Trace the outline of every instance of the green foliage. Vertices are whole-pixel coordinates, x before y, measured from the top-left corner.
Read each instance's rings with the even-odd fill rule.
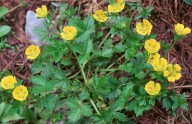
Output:
[[[127,2],[127,3],[130,7],[131,10],[135,10],[136,8],[141,6],[142,2],[141,0],[136,0],[136,2]]]
[[[68,117],[70,122],[75,122],[81,118],[83,116],[87,117],[92,115],[92,109],[89,107],[91,106],[85,103],[82,103],[79,99],[73,98],[68,98],[66,102],[67,107],[71,108],[70,109]]]
[[[0,7],[0,18],[2,18],[8,11],[9,10],[5,7]]]
[[[81,18],[76,13],[78,8],[69,7],[67,4],[61,3],[58,11],[53,13],[49,10],[49,15],[44,22],[45,28],[40,27],[36,27],[35,31],[40,37],[41,41],[47,40],[49,44],[42,46],[40,55],[32,62],[31,69],[30,85],[28,87],[29,94],[27,100],[21,102],[13,99],[10,91],[0,88],[0,118],[1,122],[7,122],[22,119],[27,123],[36,123],[38,124],[47,123],[47,119],[53,123],[63,120],[67,123],[79,123],[88,124],[92,123],[99,124],[108,124],[115,123],[119,124],[128,123],[133,124],[132,120],[127,116],[130,112],[134,112],[136,116],[141,116],[145,111],[149,111],[158,102],[162,103],[162,107],[172,114],[179,108],[187,111],[187,103],[185,98],[185,94],[179,95],[172,89],[167,89],[171,85],[164,76],[162,72],[154,71],[153,66],[148,62],[149,56],[144,47],[144,42],[151,38],[156,38],[156,35],[152,34],[146,36],[142,36],[135,32],[135,26],[132,22],[133,19],[126,16],[129,12],[123,15],[115,13],[108,14],[109,18],[107,22],[103,23],[97,22],[90,14]],[[153,7],[145,8],[141,7],[141,1],[137,3],[127,3],[132,9],[137,8],[139,13],[134,19],[148,18]],[[68,26],[74,26],[77,30],[77,34],[73,40],[68,41],[60,37],[63,27]],[[161,89],[159,93],[155,95],[150,95],[145,88],[147,82],[153,80],[161,83]],[[55,20],[55,24],[51,23],[56,12],[60,15],[59,19]],[[9,74],[8,72],[0,73],[0,78]],[[163,47],[167,50],[170,46],[162,42]],[[18,80],[17,86],[23,81]],[[175,40],[180,40],[177,36]],[[112,4],[115,0],[109,2]]]
[[[3,25],[5,26],[0,26],[0,37],[1,37],[9,33],[11,29],[9,26]]]
[[[9,49],[14,49],[14,47],[9,44],[8,43],[5,38],[0,38],[0,51],[4,51],[6,49],[11,48]]]
[[[69,19],[69,25],[74,26],[77,28],[78,34],[76,40],[76,42],[85,42],[85,41],[90,39],[92,34],[95,32],[95,28],[94,21],[93,17],[89,15],[89,16],[86,17],[83,21],[79,19],[75,18]]]
[[[192,5],[192,0],[183,0],[186,4],[191,5]]]
[[[0,24],[0,38],[4,36],[10,32],[11,28],[11,27],[5,25],[1,26]],[[8,11],[9,10],[5,7],[0,7],[0,18],[2,18]]]
[[[147,8],[141,7],[137,7],[138,14],[136,15],[134,19],[136,20],[142,18],[148,19],[149,17],[150,15],[151,17],[151,12],[153,9],[153,7],[151,6]]]

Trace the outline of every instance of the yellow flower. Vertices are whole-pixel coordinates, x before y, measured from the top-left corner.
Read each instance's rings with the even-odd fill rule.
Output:
[[[158,83],[154,83],[154,81],[150,81],[145,85],[145,89],[148,94],[153,95],[157,95],[161,89],[161,85]]]
[[[180,36],[185,35],[186,35],[190,33],[191,33],[191,29],[187,27],[185,29],[184,26],[185,25],[178,23],[175,25],[175,31],[177,35],[182,35]]]
[[[93,15],[94,19],[95,19],[100,22],[104,22],[108,19],[107,14],[108,13],[102,10],[97,10]]]
[[[147,62],[150,63],[155,59],[159,59],[160,58],[160,54],[158,53],[151,53],[153,54],[149,54],[149,58],[148,58]]]
[[[26,55],[28,59],[32,60],[36,58],[40,53],[40,48],[38,46],[34,45],[30,45],[30,47],[29,45],[25,51],[25,55]]]
[[[150,39],[145,41],[144,47],[147,51],[149,53],[155,53],[159,51],[160,47],[160,43],[158,42],[154,39]]]
[[[150,62],[153,67],[155,71],[164,71],[167,67],[167,60],[166,59],[161,57],[162,58],[155,58]]]
[[[26,87],[22,85],[21,85],[19,86],[18,86],[13,90],[12,95],[14,99],[21,101],[25,100],[28,95],[28,91]]]
[[[41,9],[39,6],[36,10],[36,16],[40,18],[45,18],[47,16],[48,12],[47,7],[44,5],[42,5]]]
[[[144,36],[145,35],[150,35],[151,31],[153,27],[151,23],[147,20],[145,19],[143,19],[143,23],[140,22],[136,23],[136,29],[137,33]]]
[[[7,76],[3,78],[2,77],[1,83],[1,87],[7,90],[9,89],[13,89],[14,88],[14,84],[17,83],[16,77],[11,75],[9,75]]]
[[[175,81],[180,79],[181,77],[181,67],[177,64],[174,65],[170,64],[167,66],[167,68],[163,73],[164,76],[167,77],[168,81],[171,82],[175,82]]]
[[[73,26],[67,26],[63,28],[63,32],[61,33],[60,34],[63,39],[68,40],[73,40],[74,38],[77,34],[77,29]]]
[[[108,11],[111,13],[116,13],[120,12],[124,9],[125,5],[125,4],[124,0],[116,0],[116,2],[109,5],[108,6]]]

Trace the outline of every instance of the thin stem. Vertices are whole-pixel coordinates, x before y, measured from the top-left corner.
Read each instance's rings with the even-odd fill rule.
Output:
[[[174,39],[174,41],[170,48],[167,50],[166,51],[165,57],[167,57],[168,54],[172,49],[175,45],[175,43],[176,45],[179,40],[180,40],[181,36],[175,36]]]
[[[108,66],[107,69],[111,68],[114,64],[115,65],[116,62],[114,62]],[[124,56],[124,54],[120,56],[117,60],[118,61],[120,61]]]
[[[108,37],[109,37],[110,33],[109,31],[108,33],[102,41],[98,47],[99,48],[100,48]]]
[[[81,71],[82,74],[86,85],[88,84],[85,74],[84,70],[81,64],[79,64]]]
[[[173,48],[178,41],[179,40],[175,40],[173,44],[171,46],[166,52],[166,57],[168,54]]]
[[[79,64],[81,72],[83,76],[85,83],[86,88],[88,84],[88,83],[87,79],[85,75],[84,68],[83,69],[84,65],[83,66],[80,64]],[[99,115],[100,113],[95,104],[91,98],[89,98],[90,101],[95,110]],[[77,59],[77,56],[75,52],[74,54]]]
[[[92,105],[97,113],[100,114],[100,113],[92,99],[91,98],[89,99]]]
[[[111,71],[115,71],[119,68],[113,68],[111,69],[102,69],[99,71],[104,72]]]
[[[79,71],[73,75],[67,78],[70,79],[71,79],[78,75],[81,71]]]

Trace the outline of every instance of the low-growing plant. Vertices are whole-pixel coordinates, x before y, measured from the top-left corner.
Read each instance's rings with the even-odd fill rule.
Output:
[[[181,78],[181,67],[177,64],[171,62],[158,53],[161,47],[161,43],[155,39],[156,35],[152,34],[153,25],[147,19],[139,20],[136,24],[131,24],[132,19],[124,15],[120,14],[126,7],[124,0],[111,1],[108,7],[108,11],[101,10],[97,10],[93,15],[89,14],[85,17],[80,17],[74,11],[69,13],[68,7],[62,4],[59,13],[61,14],[65,13],[65,16],[60,15],[61,18],[52,23],[53,13],[44,6],[36,9],[37,17],[45,19],[45,26],[48,32],[52,26],[52,32],[46,37],[48,44],[42,47],[31,45],[26,49],[25,54],[28,59],[32,62],[31,70],[32,74],[29,80],[33,84],[26,87],[22,85],[22,81],[17,81],[16,77],[9,75],[2,78],[1,85],[0,114],[1,122],[7,122],[12,120],[25,119],[26,122],[30,122],[42,124],[49,120],[54,123],[63,120],[67,123],[94,123],[98,124],[119,123],[133,123],[132,119],[127,116],[130,112],[134,112],[138,116],[142,115],[144,111],[150,110],[157,102],[162,103],[162,107],[166,109],[169,113],[175,114],[176,109],[181,108],[187,111],[187,103],[185,97],[185,92],[181,95],[177,94],[172,84]],[[175,43],[168,49],[162,49],[166,55],[174,45],[183,37],[192,31],[190,28],[184,28],[184,25],[178,23],[175,26]]]
[[[0,25],[0,38],[10,32],[11,28],[9,26],[5,25]],[[9,10],[5,7],[0,7],[0,18],[2,18],[8,11]]]
[[[11,28],[10,26],[4,25],[0,25],[0,51],[2,51],[8,48],[14,48],[10,45],[9,45],[5,37],[4,36],[8,34],[10,32]],[[0,19],[3,18],[4,15],[8,13],[8,9],[5,7],[0,7]]]

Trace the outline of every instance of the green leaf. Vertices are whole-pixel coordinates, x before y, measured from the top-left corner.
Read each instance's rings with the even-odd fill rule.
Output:
[[[54,94],[50,94],[42,98],[41,99],[40,103],[42,103],[40,105],[44,107],[48,110],[50,111],[54,109],[56,100],[57,99],[55,95]]]
[[[125,51],[126,47],[127,46],[123,45],[120,41],[120,43],[116,44],[113,49],[114,51],[120,53]]]
[[[27,120],[30,121],[34,121],[35,117],[35,113],[31,110],[27,108],[26,108],[23,113],[23,117]]]
[[[10,32],[11,28],[12,27],[6,26],[0,26],[0,37],[4,36],[5,35]]]
[[[83,54],[79,55],[79,57],[77,59],[79,64],[83,64],[89,57],[89,54]]]
[[[68,58],[64,58],[61,60],[61,64],[65,65],[66,66],[72,65],[73,62]]]
[[[68,113],[68,118],[70,122],[77,122],[80,118],[84,116],[87,117],[92,115],[92,111],[91,107],[87,104],[86,103],[82,103],[79,99],[75,98],[68,98],[66,102],[67,107],[71,108],[70,109],[70,111]]]
[[[107,49],[105,50],[101,53],[101,55],[102,57],[111,58],[112,54],[113,54],[113,50],[111,49]]]
[[[79,19],[73,18],[74,19],[69,19],[69,25],[75,26],[77,28],[78,34],[76,39],[74,40],[78,42],[83,42],[88,41],[91,37],[91,35],[95,30],[94,20],[92,16],[91,17],[90,15],[86,17],[84,21],[83,21]]]
[[[92,110],[90,106],[91,105],[85,104],[84,103],[81,107],[81,111],[82,115],[87,117],[92,115]]]
[[[42,86],[45,86],[46,82],[46,80],[41,76],[32,76],[30,79],[30,81],[34,84]]]
[[[3,101],[0,105],[0,118],[2,113],[3,113],[6,103],[4,102]]]
[[[186,4],[191,5],[192,5],[192,0],[183,0]]]
[[[119,112],[113,112],[114,119],[115,118],[119,120],[119,121],[123,121],[123,122],[127,121],[127,117],[123,114]]]
[[[171,104],[170,100],[166,97],[164,99],[163,97],[162,103],[164,108],[167,110],[171,109]]]
[[[8,115],[1,120],[1,122],[6,122],[18,120],[23,118],[21,117],[16,113],[11,113],[13,114]]]
[[[0,7],[0,18],[5,15],[8,11],[8,8],[4,7]]]
[[[68,117],[69,121],[72,122],[77,122],[81,117],[81,110],[79,109],[75,110],[72,110],[69,112],[68,113],[69,116]]]
[[[89,99],[90,95],[88,91],[84,89],[80,94],[79,97],[81,101],[82,99],[82,101],[86,99]]]
[[[36,95],[40,94],[45,92],[45,87],[41,86],[33,86],[32,91],[33,94]]]

